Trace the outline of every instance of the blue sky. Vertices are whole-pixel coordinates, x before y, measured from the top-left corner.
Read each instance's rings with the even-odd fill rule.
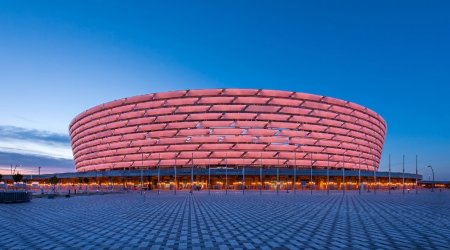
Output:
[[[450,3],[446,1],[195,1],[133,1],[131,5],[125,1],[16,1],[2,0],[0,6],[0,145],[0,172],[11,164],[21,164],[23,171],[36,172],[39,165],[45,166],[42,171],[74,171],[67,133],[67,125],[75,115],[95,105],[118,98],[146,93],[178,89],[227,87],[280,89],[320,94],[352,101],[372,109],[384,117],[388,124],[388,132],[380,170],[387,170],[387,154],[392,154],[392,168],[401,172],[402,153],[406,155],[407,171],[414,172],[414,154],[419,154],[420,170],[428,180],[429,171],[424,167],[429,164],[433,165],[440,179],[450,179],[450,45]]]

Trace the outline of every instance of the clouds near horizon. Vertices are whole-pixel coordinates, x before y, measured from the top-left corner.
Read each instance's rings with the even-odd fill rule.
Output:
[[[10,174],[11,165],[13,165],[13,169],[17,165],[16,173],[17,172],[24,174],[38,174],[38,166],[42,167],[40,172],[43,174],[48,173],[71,172],[75,171],[74,164],[73,160],[35,155],[20,154],[16,153],[0,152],[0,174]]]
[[[0,125],[0,173],[9,170],[11,164],[14,165],[20,165],[23,171],[27,172],[33,167],[40,166],[52,169],[54,171],[70,171],[73,166],[73,157],[71,149],[69,136],[67,135],[46,131],[9,126]]]

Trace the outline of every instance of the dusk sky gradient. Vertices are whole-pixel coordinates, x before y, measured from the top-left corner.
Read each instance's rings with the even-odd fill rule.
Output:
[[[37,166],[43,166],[43,172],[74,171],[68,133],[68,124],[76,115],[93,106],[124,97],[162,91],[205,88],[254,88],[277,89],[319,94],[356,102],[377,112],[387,121],[388,129],[380,170],[387,171],[388,154],[392,154],[392,169],[400,173],[402,167],[402,154],[406,154],[406,171],[415,172],[415,154],[419,155],[419,170],[426,180],[431,172],[425,166],[433,165],[438,179],[450,181],[450,1],[177,1],[17,1],[1,0],[0,8],[0,172],[9,173],[9,164],[20,164],[22,172],[37,172]]]

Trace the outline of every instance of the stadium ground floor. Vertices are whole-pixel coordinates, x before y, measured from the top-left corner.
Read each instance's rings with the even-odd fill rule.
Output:
[[[240,168],[160,168],[129,170],[118,170],[64,173],[25,176],[24,180],[29,188],[35,188],[50,187],[49,179],[55,175],[59,181],[58,186],[65,189],[115,190],[119,189],[142,190],[203,190],[207,189],[214,190],[309,190],[365,190],[378,189],[382,190],[397,189],[414,189],[421,181],[423,176],[409,173],[361,171],[355,170],[298,169],[241,167]],[[4,189],[13,185],[11,177],[6,175]]]

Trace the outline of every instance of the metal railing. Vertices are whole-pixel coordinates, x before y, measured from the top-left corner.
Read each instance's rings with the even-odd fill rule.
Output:
[[[0,203],[10,203],[27,202],[31,201],[33,197],[32,196],[32,192],[24,191],[4,191],[0,192]]]

